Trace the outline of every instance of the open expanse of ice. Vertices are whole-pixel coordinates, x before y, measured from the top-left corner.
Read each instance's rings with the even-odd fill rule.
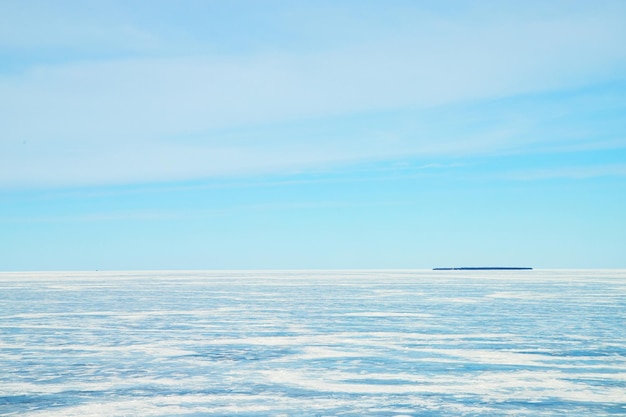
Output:
[[[50,417],[135,416],[592,416],[626,415],[626,271],[245,271],[38,273],[0,273],[0,416]]]

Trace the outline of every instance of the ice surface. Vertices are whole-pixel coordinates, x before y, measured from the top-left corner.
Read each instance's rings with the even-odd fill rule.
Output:
[[[0,273],[0,415],[5,416],[337,416],[606,416],[626,413],[626,271],[231,271],[47,273]]]

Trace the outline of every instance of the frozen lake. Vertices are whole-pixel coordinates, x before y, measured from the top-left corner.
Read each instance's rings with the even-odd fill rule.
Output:
[[[421,271],[271,271],[32,273],[0,273],[0,416],[125,416],[605,416],[626,415],[626,271]]]

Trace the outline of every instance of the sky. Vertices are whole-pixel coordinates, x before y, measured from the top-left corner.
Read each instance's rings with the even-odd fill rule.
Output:
[[[626,1],[474,1],[356,0],[274,1],[7,0],[0,2],[0,271],[179,269],[399,269],[453,266],[528,266],[538,268],[626,268]]]

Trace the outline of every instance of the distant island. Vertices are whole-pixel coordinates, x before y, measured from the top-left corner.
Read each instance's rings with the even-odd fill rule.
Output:
[[[466,270],[464,271],[471,270],[531,270],[534,268],[528,267],[440,267],[438,268],[433,268],[433,270]]]

